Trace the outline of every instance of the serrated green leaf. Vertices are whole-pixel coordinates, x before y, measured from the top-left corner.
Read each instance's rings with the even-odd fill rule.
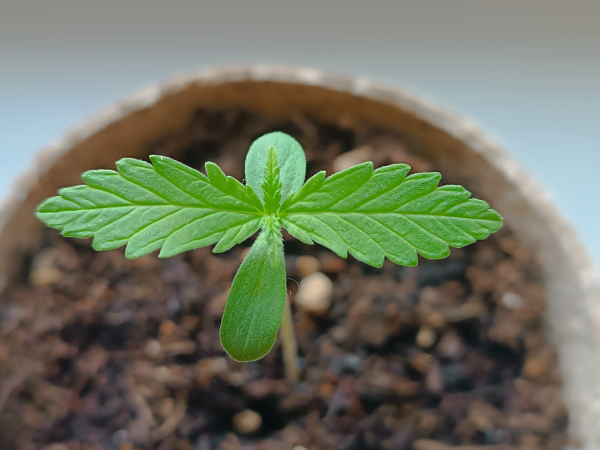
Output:
[[[81,176],[86,185],[61,189],[58,196],[48,199],[38,207],[37,216],[47,225],[60,230],[65,236],[85,238],[94,237],[93,246],[96,250],[107,250],[127,245],[125,255],[129,258],[136,258],[161,248],[160,257],[168,257],[189,250],[216,243],[215,252],[224,251],[248,238],[257,231],[260,225],[260,219],[264,214],[262,204],[251,188],[224,174],[218,166],[212,163],[206,163],[207,176],[170,158],[159,156],[150,156],[153,164],[130,158],[122,159],[116,163],[118,171],[104,170],[88,171]]]
[[[220,329],[221,342],[226,352],[235,360],[245,362],[258,360],[267,354],[274,344],[281,321],[285,302],[286,286],[285,266],[282,242],[279,238],[277,257],[280,261],[274,269],[269,256],[269,241],[267,233],[263,232],[258,237],[242,264],[234,279],[226,305]]]
[[[281,132],[272,132],[264,135],[255,140],[251,146],[246,157],[245,164],[245,176],[247,185],[252,187],[252,188],[260,199],[264,201],[263,185],[268,152],[271,147],[276,147],[278,163],[280,170],[280,180],[282,185],[280,193],[283,201],[291,194],[299,190],[302,186],[305,180],[306,172],[306,160],[304,152],[300,144],[293,137]]]
[[[282,204],[280,211],[281,223],[293,236],[306,243],[316,242],[329,248],[340,256],[345,257],[349,253],[361,261],[377,267],[382,265],[385,257],[398,264],[411,266],[417,264],[417,253],[432,260],[448,256],[450,247],[462,247],[485,237],[502,227],[502,218],[483,201],[470,198],[471,193],[459,186],[438,186],[441,177],[439,173],[419,173],[407,177],[410,167],[403,164],[396,164],[373,170],[372,163],[367,162],[338,173],[326,179],[322,171],[309,179],[301,189]]]

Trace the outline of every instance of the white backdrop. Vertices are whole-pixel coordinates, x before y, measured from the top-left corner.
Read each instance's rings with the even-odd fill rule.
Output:
[[[476,120],[547,187],[560,209],[577,228],[594,257],[600,261],[599,207],[600,184],[596,182],[600,156],[600,2],[579,0],[435,0],[379,0],[207,1],[104,0],[100,2],[73,0],[0,0],[0,196],[5,196],[14,178],[26,167],[37,150],[57,140],[70,127],[114,101],[149,84],[176,74],[222,63],[269,62],[306,65],[345,73],[369,76],[380,81],[411,87]]]

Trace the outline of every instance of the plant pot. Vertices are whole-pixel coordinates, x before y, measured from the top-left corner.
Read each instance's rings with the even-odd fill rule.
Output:
[[[34,216],[35,206],[62,187],[80,183],[80,174],[88,169],[113,168],[116,160],[125,156],[144,158],[165,138],[181,132],[199,108],[210,111],[240,109],[256,112],[268,120],[278,121],[306,116],[323,123],[338,123],[345,118],[361,121],[398,133],[442,174],[453,182],[464,184],[478,196],[485,199],[504,216],[507,226],[515,232],[519,241],[535,251],[542,271],[548,323],[547,333],[558,348],[563,384],[564,400],[569,410],[570,432],[586,449],[600,448],[600,345],[598,332],[600,289],[593,264],[572,230],[537,184],[509,156],[506,152],[464,118],[444,110],[401,89],[384,87],[361,78],[340,77],[314,70],[271,66],[249,66],[217,69],[186,77],[177,78],[148,89],[110,108],[100,115],[73,130],[59,144],[41,152],[30,169],[21,177],[4,203],[0,217],[0,275],[3,289],[22,273],[23,262],[42,246],[45,234],[42,225]],[[0,390],[0,404],[5,404],[13,390],[7,390],[4,395]],[[43,369],[33,367],[29,373],[44,373]],[[27,382],[25,378],[16,380],[16,386]]]

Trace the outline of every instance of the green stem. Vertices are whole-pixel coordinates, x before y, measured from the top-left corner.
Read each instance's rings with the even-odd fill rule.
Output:
[[[284,366],[286,377],[293,385],[299,381],[300,374],[300,370],[298,362],[297,349],[297,345],[295,337],[291,308],[288,297],[286,296],[284,309],[281,323],[280,334],[282,341],[282,349]]]

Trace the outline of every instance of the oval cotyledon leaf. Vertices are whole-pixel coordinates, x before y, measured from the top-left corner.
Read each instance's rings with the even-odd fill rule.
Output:
[[[271,238],[267,232],[262,232],[257,238],[250,251],[242,263],[234,279],[225,308],[220,329],[221,342],[227,354],[237,361],[246,362],[258,360],[267,354],[274,344],[281,322],[285,302],[286,288],[286,279],[285,266],[281,234],[275,239]],[[272,264],[269,245],[278,244],[278,264]]]

